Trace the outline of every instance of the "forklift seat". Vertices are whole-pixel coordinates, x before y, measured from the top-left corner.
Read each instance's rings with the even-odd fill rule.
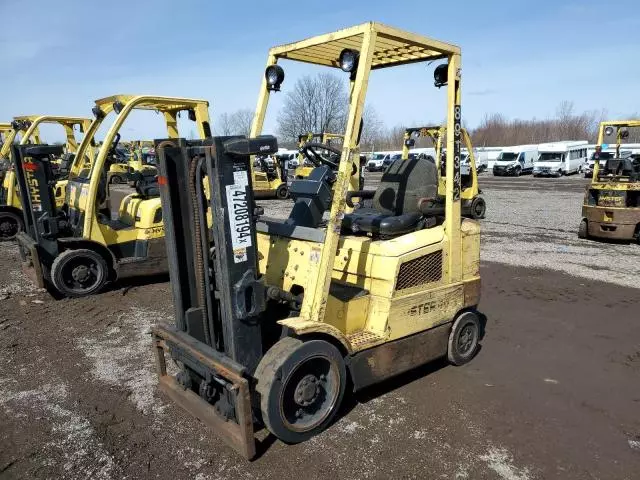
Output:
[[[386,236],[397,236],[423,228],[435,225],[435,215],[442,209],[425,210],[424,205],[434,202],[437,197],[438,181],[436,165],[425,158],[414,158],[406,160],[399,159],[394,161],[383,174],[380,184],[373,195],[373,208],[360,208],[350,214],[345,215],[342,224],[342,231],[356,234],[363,233]]]

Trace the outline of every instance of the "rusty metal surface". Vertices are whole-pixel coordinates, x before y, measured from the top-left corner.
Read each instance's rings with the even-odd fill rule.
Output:
[[[481,296],[481,280],[479,277],[478,279],[467,281],[463,284],[464,299],[464,303],[465,307],[469,307],[476,306],[479,304]]]
[[[588,225],[588,233],[590,236],[615,240],[633,240],[637,225],[640,224],[640,208],[628,208],[624,209],[590,206],[583,206],[582,211],[582,216],[587,219]]]
[[[20,232],[15,236],[24,259],[21,266],[22,270],[26,277],[30,279],[36,287],[41,288],[45,287],[44,277],[36,243],[25,232]]]
[[[386,343],[358,353],[349,358],[348,364],[354,385],[354,390],[358,390],[409,370],[446,355],[448,346],[448,339],[452,324],[451,322],[395,341]]]
[[[246,459],[251,459],[255,457],[256,451],[251,404],[251,395],[248,380],[214,359],[205,355],[191,344],[193,342],[185,341],[179,333],[162,326],[154,326],[152,330],[157,370],[159,378],[159,388],[173,401],[214,430],[217,435]],[[212,405],[208,403],[191,390],[184,389],[174,378],[167,374],[166,367],[165,351],[167,347],[166,340],[176,344],[183,350],[227,380],[232,384],[231,388],[235,393],[235,409],[237,422],[229,421],[218,415]]]

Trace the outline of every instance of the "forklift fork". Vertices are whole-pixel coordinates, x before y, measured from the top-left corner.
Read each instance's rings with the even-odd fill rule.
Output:
[[[157,372],[159,376],[159,387],[169,398],[211,428],[229,445],[247,459],[252,459],[256,453],[249,382],[237,369],[229,365],[229,360],[218,359],[220,353],[185,333],[174,328],[156,325],[152,330]],[[235,395],[235,408],[236,420],[226,420],[213,409],[211,405],[191,390],[182,385],[172,376],[167,373],[165,352],[182,352],[192,359],[196,359],[206,369],[216,376],[221,377],[229,383],[225,386]]]

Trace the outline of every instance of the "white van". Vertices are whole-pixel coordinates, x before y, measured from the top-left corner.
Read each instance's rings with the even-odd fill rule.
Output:
[[[538,145],[521,145],[517,146],[504,147],[494,162],[492,171],[494,176],[519,176],[525,173],[533,173],[535,163],[538,156]]]
[[[390,159],[391,154],[387,153],[373,153],[368,161],[366,165],[366,170],[370,172],[380,171],[384,170],[385,166],[384,165],[384,161]]]
[[[564,141],[542,144],[538,146],[539,157],[535,163],[533,172],[534,176],[561,176],[580,172],[583,168],[587,159],[587,141]]]

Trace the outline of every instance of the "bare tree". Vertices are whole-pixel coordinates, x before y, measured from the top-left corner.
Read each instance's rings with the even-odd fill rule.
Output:
[[[384,123],[379,116],[375,108],[368,103],[365,107],[362,120],[363,122],[362,133],[360,141],[360,152],[370,152],[379,147],[379,143],[383,137]]]
[[[252,123],[254,115],[254,111],[247,109],[242,109],[235,112],[230,115],[230,123],[232,127],[232,135],[243,135],[248,136],[250,133]]]
[[[249,136],[254,114],[250,109],[242,109],[231,113],[223,112],[225,113],[220,114],[214,128],[217,134],[222,136],[239,135]]]
[[[233,128],[231,120],[231,116],[225,112],[220,114],[217,121],[214,125],[214,129],[218,135],[224,136],[228,136],[233,134]]]
[[[297,81],[292,91],[287,93],[283,107],[278,117],[278,131],[283,141],[293,141],[301,134],[309,132],[317,133],[338,132],[343,131],[346,117],[348,102],[348,95],[345,84],[341,78],[328,73],[320,73],[316,77],[306,76]]]

